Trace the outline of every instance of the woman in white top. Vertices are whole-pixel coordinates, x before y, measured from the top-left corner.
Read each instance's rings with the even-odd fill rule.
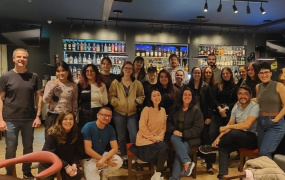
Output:
[[[90,64],[86,65],[82,68],[82,70],[81,77],[78,86],[78,93],[79,115],[79,127],[81,128],[88,122],[97,120],[97,114],[101,107],[105,106],[108,102],[107,90],[96,65]]]

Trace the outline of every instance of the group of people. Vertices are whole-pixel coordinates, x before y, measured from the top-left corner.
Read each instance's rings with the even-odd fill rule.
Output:
[[[120,76],[109,73],[113,63],[108,57],[104,57],[101,62],[101,73],[95,65],[89,64],[82,68],[81,77],[77,85],[73,80],[72,74],[67,64],[63,62],[56,64],[56,79],[47,82],[42,96],[38,74],[29,72],[26,67],[28,62],[28,52],[24,49],[16,49],[13,53],[14,68],[0,77],[0,130],[4,132],[6,144],[6,159],[15,157],[18,143],[18,135],[21,130],[23,145],[23,155],[33,151],[33,128],[41,125],[41,114],[42,102],[48,104],[48,113],[45,119],[45,141],[43,150],[54,152],[62,160],[63,166],[61,173],[63,179],[69,179],[80,180],[84,175],[87,180],[96,179],[107,179],[108,175],[122,166],[127,169],[128,164],[127,149],[127,142],[134,143],[129,149],[140,159],[147,162],[155,162],[156,170],[151,180],[160,180],[164,169],[164,165],[175,148],[174,164],[170,180],[179,180],[182,172],[185,176],[190,176],[195,165],[188,154],[192,148],[200,146],[200,150],[204,155],[207,171],[212,171],[216,157],[214,151],[219,150],[219,171],[218,178],[223,178],[227,173],[229,154],[241,147],[252,149],[259,148],[260,156],[271,156],[284,136],[285,128],[284,116],[285,90],[284,85],[271,80],[271,67],[266,63],[260,64],[252,63],[247,66],[240,66],[239,71],[242,79],[238,84],[234,83],[232,70],[226,67],[221,70],[216,67],[216,55],[210,54],[207,59],[208,65],[202,69],[198,67],[194,67],[191,72],[191,78],[188,82],[188,73],[179,68],[179,58],[173,53],[169,58],[170,68],[161,70],[158,74],[157,68],[150,66],[145,73],[144,61],[143,57],[136,57],[133,63],[128,61],[123,64]],[[31,173],[30,164],[24,162],[22,170],[25,178],[34,177]],[[49,165],[42,163],[39,167],[39,171],[46,169]],[[6,167],[7,174],[12,175],[11,167]],[[84,172],[77,167],[81,161]]]

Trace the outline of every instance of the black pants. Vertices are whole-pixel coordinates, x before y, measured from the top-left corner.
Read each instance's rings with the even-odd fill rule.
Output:
[[[201,133],[201,145],[211,145],[212,143],[210,139],[209,132],[210,128],[210,124],[204,124],[204,126]],[[216,154],[210,153],[212,154],[205,154],[205,155],[201,153],[202,155],[205,159],[205,161],[207,165],[207,169],[208,169],[212,168],[212,164],[215,163],[216,159]]]
[[[48,112],[47,117],[45,121],[45,125],[44,123],[45,127],[45,140],[47,136],[47,130],[56,123],[56,120],[59,115],[60,114],[56,114]]]
[[[247,131],[233,129],[230,131],[222,137],[218,145],[219,149],[219,173],[218,177],[222,179],[223,176],[228,174],[228,168],[229,154],[234,151],[238,150],[239,148],[256,149],[257,149],[257,137],[254,133]]]
[[[88,122],[96,121],[97,119],[97,114],[101,108],[102,107],[95,107],[97,108],[88,109],[90,110],[86,109],[80,109],[79,112],[79,126],[81,130],[83,126]]]

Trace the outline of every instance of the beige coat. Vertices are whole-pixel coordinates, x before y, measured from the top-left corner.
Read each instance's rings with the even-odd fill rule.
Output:
[[[122,83],[115,79],[111,84],[108,95],[109,101],[112,106],[113,106],[115,111],[123,115],[129,114],[127,115],[130,116],[136,113],[137,111],[137,105],[142,105],[145,96],[144,95],[144,90],[142,85],[140,81],[136,80],[132,81],[130,88],[128,97],[126,97],[126,94]]]

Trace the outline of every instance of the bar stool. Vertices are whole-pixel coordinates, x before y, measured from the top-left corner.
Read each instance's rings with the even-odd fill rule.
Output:
[[[148,175],[148,173],[151,177],[154,173],[154,164],[149,162],[141,163],[136,163],[137,166],[144,168],[144,167],[148,167],[148,170],[139,171],[133,170],[133,166],[132,162],[133,160],[137,160],[138,159],[129,149],[131,145],[132,147],[133,143],[128,143],[127,146],[128,163],[128,180],[132,180],[134,179],[133,176],[140,175]]]
[[[258,157],[259,152],[258,149],[254,149],[252,150],[244,148],[239,148],[240,158],[240,162],[239,171],[241,172],[243,171],[243,167],[245,163],[246,157],[250,158],[254,158]]]

